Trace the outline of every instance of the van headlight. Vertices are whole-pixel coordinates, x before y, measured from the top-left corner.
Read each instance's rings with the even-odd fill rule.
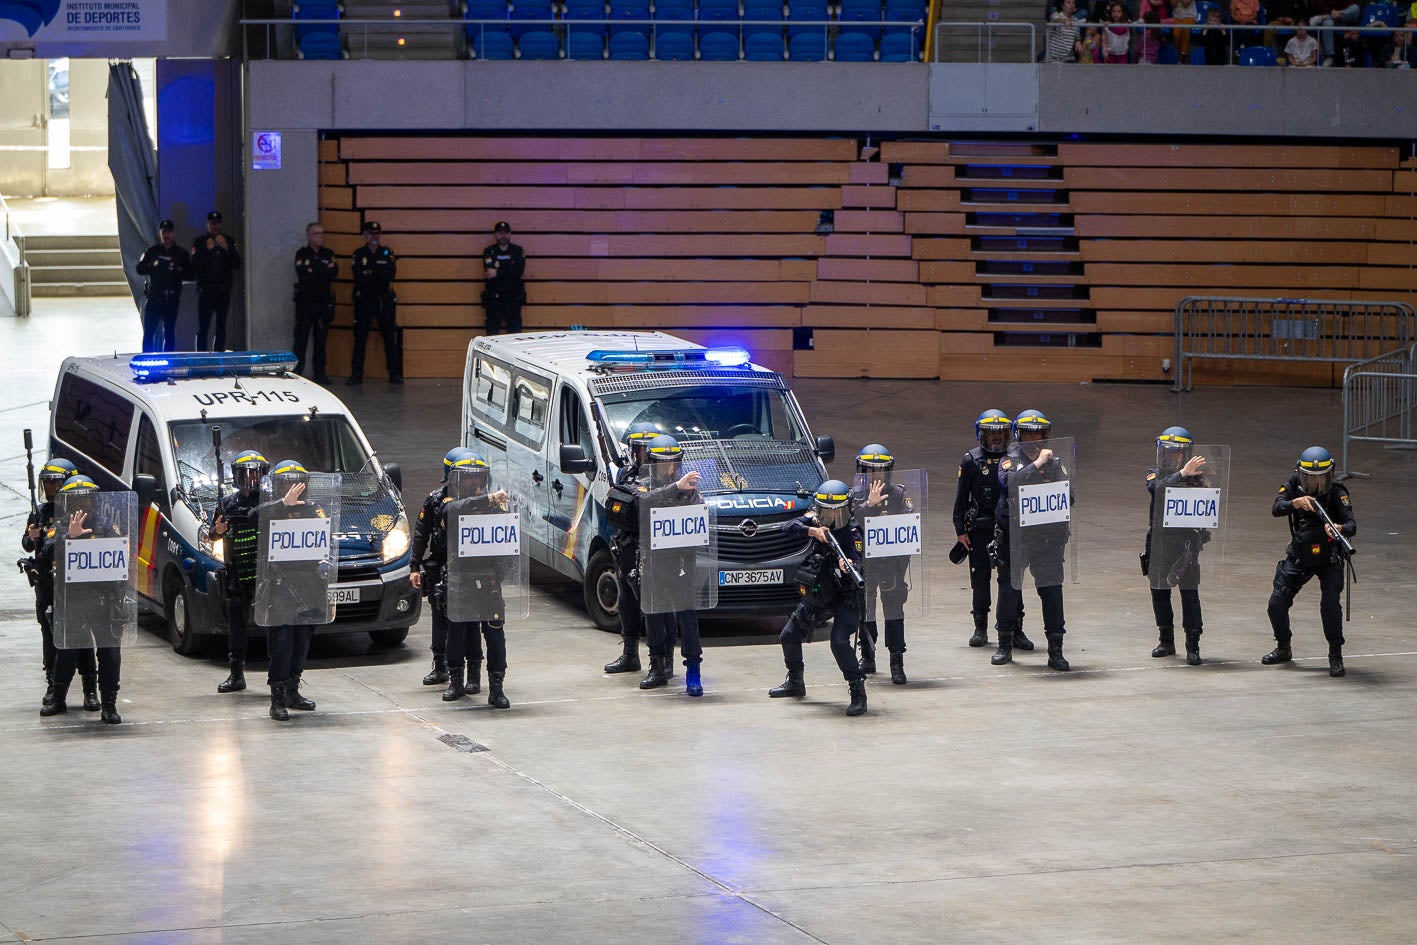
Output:
[[[391,529],[385,534],[382,544],[382,557],[385,564],[401,556],[409,549],[410,535],[407,516],[402,511]]]
[[[220,562],[225,562],[224,549],[225,537],[217,537],[213,535],[208,527],[204,525],[199,529],[198,540],[198,549]]]

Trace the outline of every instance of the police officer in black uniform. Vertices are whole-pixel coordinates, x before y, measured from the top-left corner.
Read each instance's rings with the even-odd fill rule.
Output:
[[[51,705],[54,699],[54,671],[56,656],[52,626],[52,609],[54,598],[54,576],[51,558],[41,554],[46,542],[54,537],[56,531],[54,499],[64,482],[79,472],[71,461],[58,457],[53,457],[40,468],[39,478],[45,499],[28,518],[21,544],[24,551],[33,557],[20,561],[35,592],[35,610],[42,637],[42,657],[46,680],[46,691],[42,700],[42,708]],[[84,709],[98,712],[97,668],[92,650],[78,653],[78,670],[83,683]]]
[[[235,239],[222,233],[222,214],[213,209],[206,217],[206,232],[193,240],[192,263],[197,286],[197,305],[198,327],[194,347],[196,351],[226,351],[226,321],[233,289],[235,273],[241,269],[242,261]],[[215,318],[213,346],[207,349],[207,332]]]
[[[1065,626],[1063,591],[1065,551],[1069,526],[1067,522],[1033,525],[1034,536],[1025,548],[1013,548],[1010,536],[1010,518],[1017,513],[1010,500],[1012,484],[1016,496],[1017,487],[1069,479],[1070,474],[1060,458],[1049,449],[1037,447],[1037,441],[1047,439],[1051,430],[1051,421],[1039,411],[1029,410],[1020,414],[1013,423],[1013,442],[998,466],[1001,492],[996,511],[995,541],[999,565],[998,651],[991,657],[991,664],[1002,665],[1012,662],[1013,643],[1022,619],[1023,594],[1012,586],[1011,561],[1013,556],[1022,556],[1020,567],[1031,572],[1042,607],[1045,633],[1048,643],[1048,667],[1061,671],[1071,669],[1062,649]]]
[[[830,648],[848,686],[851,700],[846,714],[857,717],[868,711],[864,675],[856,658],[852,638],[858,630],[862,593],[849,575],[859,575],[864,543],[862,533],[851,514],[850,487],[840,480],[827,480],[816,489],[812,511],[789,522],[785,531],[794,537],[809,536],[813,539],[809,554],[796,575],[803,598],[779,634],[788,673],[783,683],[769,691],[770,698],[805,697],[803,642],[823,617],[833,617]],[[839,556],[827,537],[833,537],[845,558]]]
[[[903,656],[906,649],[904,635],[904,606],[909,594],[908,574],[909,556],[881,558],[877,566],[867,569],[864,605],[865,615],[858,635],[861,653],[860,670],[868,675],[875,672],[875,645],[879,637],[875,616],[878,596],[884,615],[886,643],[890,656],[892,684],[905,685],[908,681],[903,668]],[[856,459],[858,484],[852,491],[853,512],[859,523],[869,516],[907,514],[914,511],[914,504],[904,485],[891,481],[895,459],[883,445],[873,443],[862,448]]]
[[[522,247],[511,242],[511,226],[505,221],[498,221],[494,227],[495,242],[484,249],[482,256],[487,286],[482,295],[486,316],[486,334],[519,333],[522,329],[521,309],[527,299],[523,279],[526,262],[525,253]]]
[[[327,565],[322,561],[284,562],[278,582],[264,582],[256,588],[253,606],[262,613],[262,622],[266,625],[269,655],[268,684],[271,694],[270,717],[277,721],[289,721],[289,709],[312,711],[317,708],[316,702],[299,693],[303,671],[314,632],[313,623],[274,624],[268,619],[273,613],[319,611],[327,604],[328,583],[319,572]],[[270,470],[272,500],[266,507],[257,506],[257,514],[279,519],[308,516],[298,508],[307,504],[308,472],[301,461],[288,459],[277,462]]]
[[[306,226],[307,244],[296,252],[294,264],[296,275],[294,294],[295,312],[294,349],[297,359],[296,374],[303,374],[307,347],[313,334],[313,376],[317,383],[327,385],[332,382],[326,373],[326,350],[327,330],[334,317],[333,283],[338,275],[338,265],[332,252],[324,246],[324,228],[317,222]]]
[[[991,587],[995,572],[987,549],[995,535],[995,513],[1002,491],[997,469],[1004,456],[1012,430],[1012,422],[1002,410],[988,409],[980,414],[973,425],[979,445],[962,456],[957,475],[957,491],[953,514],[957,545],[950,558],[958,564],[962,555],[967,555],[970,572],[974,631],[968,642],[970,647],[982,647],[988,644],[988,620],[992,602]],[[1034,644],[1023,633],[1021,609],[1011,646],[1028,651],[1034,650]]]
[[[1201,546],[1210,539],[1203,529],[1162,529],[1162,535],[1155,535],[1156,502],[1159,494],[1164,502],[1166,489],[1175,487],[1204,488],[1206,459],[1193,453],[1193,441],[1188,429],[1172,425],[1157,437],[1157,466],[1147,472],[1146,485],[1150,497],[1143,574],[1148,576],[1153,568],[1163,569],[1169,586],[1163,588],[1151,587],[1153,611],[1158,629],[1158,643],[1151,654],[1155,659],[1175,655],[1174,622],[1171,587],[1179,589],[1182,606],[1182,622],[1188,665],[1200,665],[1199,640],[1204,628],[1199,594]]]
[[[257,574],[260,484],[270,465],[258,450],[245,450],[232,461],[232,476],[236,491],[224,496],[212,523],[211,535],[222,542],[222,582],[228,626],[228,653],[229,675],[216,687],[219,693],[238,692],[247,689],[244,670]]]
[[[159,225],[159,242],[145,250],[136,265],[137,274],[146,276],[142,351],[147,352],[176,351],[175,326],[180,306],[182,283],[193,278],[194,274],[191,256],[174,241],[175,225],[171,219],[163,219]]]
[[[422,680],[424,686],[446,685],[450,680],[447,656],[448,626],[445,607],[434,594],[442,584],[442,570],[446,562],[446,533],[442,524],[443,508],[448,500],[447,484],[450,471],[460,463],[466,464],[473,451],[461,446],[448,450],[443,460],[441,485],[425,498],[415,525],[412,543],[411,581],[430,601],[432,667]],[[481,691],[480,678],[481,661],[480,653],[475,661],[467,660],[466,694],[476,694]]]
[[[1315,445],[1303,451],[1289,480],[1280,487],[1271,511],[1275,517],[1288,517],[1291,535],[1285,558],[1277,563],[1273,590],[1268,603],[1268,612],[1277,646],[1260,660],[1265,666],[1292,661],[1290,611],[1299,590],[1316,575],[1321,588],[1320,613],[1324,635],[1329,645],[1330,676],[1339,677],[1346,675],[1341,652],[1344,641],[1341,597],[1348,554],[1339,538],[1351,538],[1358,530],[1347,488],[1336,480],[1333,458],[1327,449]],[[1319,510],[1327,514],[1327,523]]]
[[[396,320],[396,296],[391,286],[397,275],[397,261],[393,252],[381,243],[381,225],[375,221],[367,221],[362,228],[366,244],[355,251],[352,258],[352,272],[354,287],[354,344],[350,376],[346,382],[347,387],[362,383],[368,334],[376,321],[383,339],[389,383],[402,384],[402,352],[399,344]]]
[[[612,527],[611,552],[614,561],[618,595],[618,614],[621,626],[622,654],[602,668],[606,674],[615,674],[640,671],[641,664],[638,654],[638,641],[644,634],[644,622],[636,584],[639,532],[639,514],[638,497],[649,490],[644,470],[647,448],[650,441],[662,432],[657,423],[639,422],[628,427],[623,439],[628,451],[628,461],[618,473],[606,499],[607,522]]]

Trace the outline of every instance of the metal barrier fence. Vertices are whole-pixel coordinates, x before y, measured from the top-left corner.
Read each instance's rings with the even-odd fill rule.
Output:
[[[981,64],[999,62],[1035,62],[1044,48],[1039,45],[1038,26],[1034,23],[995,21],[937,21],[934,25],[934,40],[931,51],[931,60],[937,62],[946,61],[943,57],[959,46],[948,43],[951,37],[973,34],[975,51],[974,62]],[[1026,36],[1027,46],[1022,44]]]
[[[1352,362],[1391,354],[1417,344],[1417,311],[1406,302],[1190,296],[1182,299],[1175,309],[1175,392],[1192,390],[1194,361],[1204,359],[1233,361],[1256,360],[1333,363]]]
[[[1396,351],[1353,364],[1345,370],[1342,389],[1343,435],[1341,473],[1343,477],[1367,478],[1368,474],[1355,471],[1350,464],[1350,442],[1373,442],[1385,444],[1386,449],[1417,449],[1417,439],[1414,435],[1414,416],[1417,412],[1417,344],[1403,351]]]

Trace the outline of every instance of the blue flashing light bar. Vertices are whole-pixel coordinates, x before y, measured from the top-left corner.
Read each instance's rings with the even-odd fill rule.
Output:
[[[298,360],[292,352],[172,352],[172,353],[135,355],[130,359],[129,366],[135,378],[142,381],[158,381],[188,378],[236,377],[286,373],[294,370]]]
[[[586,355],[586,360],[594,364],[607,367],[678,368],[696,364],[712,365],[719,367],[739,367],[749,365],[751,354],[743,347],[729,346],[711,348],[647,350],[593,350]]]

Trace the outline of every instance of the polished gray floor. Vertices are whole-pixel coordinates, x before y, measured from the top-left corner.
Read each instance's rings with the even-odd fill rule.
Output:
[[[357,638],[317,641],[307,687],[321,709],[281,726],[268,720],[262,691],[219,697],[220,662],[177,657],[151,629],[125,657],[121,727],[106,727],[86,712],[39,720],[39,643],[27,591],[15,570],[0,572],[0,922],[15,939],[80,943],[1086,943],[1400,943],[1417,939],[1417,643],[1414,622],[1414,456],[1365,449],[1358,465],[1375,476],[1352,484],[1361,548],[1345,679],[1329,679],[1313,588],[1296,605],[1296,663],[1276,669],[1257,664],[1271,644],[1263,608],[1286,528],[1268,514],[1272,493],[1304,445],[1338,442],[1337,394],[1326,391],[1202,391],[1180,398],[1156,387],[807,381],[796,386],[817,431],[835,433],[844,456],[876,439],[933,477],[930,615],[909,624],[908,687],[873,679],[866,718],[844,717],[845,689],[822,642],[808,648],[809,697],[801,704],[765,698],[783,672],[770,621],[713,624],[701,701],[676,688],[643,695],[632,678],[602,676],[617,640],[590,627],[573,588],[540,574],[530,618],[510,630],[509,712],[471,700],[449,706],[418,682],[426,668],[427,621],[402,649],[380,650]],[[1070,675],[1046,671],[1041,650],[999,670],[968,646],[967,574],[943,562],[956,461],[979,409],[1041,408],[1079,442],[1080,583],[1067,587]],[[1136,557],[1145,523],[1143,476],[1155,432],[1174,421],[1235,450],[1232,515],[1224,567],[1206,590],[1205,666],[1149,658],[1154,629]],[[45,337],[88,351],[132,347],[137,323],[82,303],[41,302],[29,322],[0,319],[0,528],[16,553],[24,506],[20,427],[43,427],[58,356]],[[410,494],[428,488],[457,423],[457,383],[410,382],[402,390],[371,382],[348,399],[384,457],[406,465]]]

